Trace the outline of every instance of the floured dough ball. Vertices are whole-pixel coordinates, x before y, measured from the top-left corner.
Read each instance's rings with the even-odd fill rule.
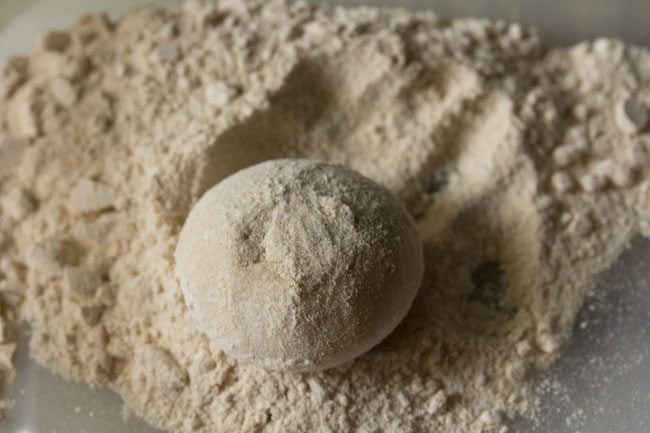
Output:
[[[310,371],[325,369],[342,364],[369,350],[390,333],[405,316],[418,289],[423,269],[422,247],[412,220],[407,212],[389,192],[363,176],[340,166],[307,160],[286,160],[264,162],[235,173],[207,191],[191,211],[182,229],[176,250],[176,272],[188,306],[199,329],[207,335],[215,346],[234,358],[273,370]]]

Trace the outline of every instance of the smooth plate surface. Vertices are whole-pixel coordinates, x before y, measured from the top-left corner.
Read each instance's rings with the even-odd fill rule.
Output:
[[[650,293],[650,241],[637,241],[612,269],[601,277],[596,296],[588,301],[576,323],[574,338],[562,357],[540,381],[543,402],[537,421],[516,420],[511,429],[516,432],[593,433],[619,432],[640,433],[650,430]],[[549,43],[566,45],[585,39],[593,39],[599,36],[618,37],[635,44],[650,46],[650,0],[572,0],[558,1],[485,0],[478,2],[462,2],[451,0],[337,0],[329,3],[376,6],[399,6],[414,10],[433,10],[442,15],[453,17],[471,16],[520,22],[525,25],[534,25]],[[0,433],[152,433],[159,432],[133,416],[124,421],[125,412],[118,396],[107,390],[91,389],[83,384],[69,382],[51,374],[28,358],[26,344],[23,340],[17,356],[18,375],[9,392],[16,405],[9,413],[7,421],[0,424]],[[83,13],[103,11],[118,14],[135,3],[127,0],[63,0],[51,1],[0,0],[0,63],[4,63],[8,56],[29,51],[36,35],[50,28],[64,28]],[[162,5],[176,2],[165,0],[153,2]]]

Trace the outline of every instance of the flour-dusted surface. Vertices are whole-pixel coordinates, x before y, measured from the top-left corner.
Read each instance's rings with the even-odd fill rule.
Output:
[[[98,16],[80,20],[68,33],[49,33],[29,58],[13,60],[0,80],[1,230],[3,295],[10,294],[16,313],[32,325],[32,352],[36,359],[59,373],[117,389],[133,410],[154,424],[175,431],[499,431],[509,417],[535,407],[527,380],[556,357],[597,271],[605,269],[635,234],[647,233],[648,193],[647,166],[650,57],[646,51],[604,39],[567,50],[546,50],[531,32],[514,25],[472,20],[445,20],[423,13],[252,3],[228,2],[206,7],[190,2],[178,10],[132,12],[113,24]],[[416,217],[425,246],[425,277],[409,316],[385,342],[344,369],[303,375],[275,373],[237,364],[212,348],[191,326],[174,274],[172,256],[180,226],[193,203],[213,184],[242,167],[277,157],[311,157],[346,164],[393,190]]]
[[[419,288],[423,272],[423,254],[415,223],[406,210],[388,191],[370,180],[344,167],[305,159],[282,159],[263,162],[237,172],[208,190],[192,208],[181,230],[174,255],[175,271],[184,299],[198,329],[207,336],[214,348],[239,361],[278,371],[314,372],[344,365],[383,341],[405,317]]]

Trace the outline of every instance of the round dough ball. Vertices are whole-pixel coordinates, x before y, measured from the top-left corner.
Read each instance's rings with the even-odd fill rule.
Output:
[[[412,219],[400,204],[387,190],[357,173],[343,167],[314,161],[285,159],[265,162],[237,172],[207,191],[191,211],[182,229],[175,253],[177,274],[186,302],[199,329],[206,334],[215,346],[234,358],[273,370],[310,371],[326,369],[349,361],[372,348],[391,332],[406,314],[419,287],[423,270],[422,247]]]

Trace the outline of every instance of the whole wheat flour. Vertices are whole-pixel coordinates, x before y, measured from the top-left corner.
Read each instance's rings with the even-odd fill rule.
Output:
[[[174,9],[138,9],[113,22],[102,16],[84,16],[67,31],[45,33],[31,54],[8,62],[0,80],[1,259],[0,268],[4,320],[25,320],[31,328],[31,355],[60,375],[115,389],[133,411],[155,425],[174,432],[420,432],[501,432],[512,416],[532,413],[537,403],[529,379],[556,359],[596,274],[609,266],[635,235],[649,235],[648,110],[650,103],[650,54],[646,50],[603,39],[566,49],[547,49],[532,31],[513,24],[466,19],[448,21],[432,14],[363,8],[317,7],[302,3],[222,1],[212,6],[191,2]],[[235,362],[213,347],[192,325],[174,271],[173,254],[182,222],[199,196],[219,180],[252,163],[284,157],[314,158],[347,165],[390,189],[414,215],[424,244],[425,270],[422,286],[407,317],[385,341],[344,368],[304,374],[272,372]],[[3,333],[0,354],[3,377],[10,377],[11,337]]]

